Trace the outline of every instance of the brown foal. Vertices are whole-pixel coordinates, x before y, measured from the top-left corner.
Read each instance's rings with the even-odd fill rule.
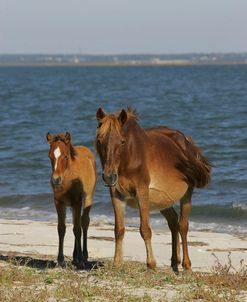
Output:
[[[66,221],[66,207],[71,207],[73,219],[73,231],[75,238],[73,257],[73,264],[79,268],[83,268],[88,258],[87,241],[87,232],[90,220],[89,215],[90,210],[93,200],[93,195],[95,190],[96,180],[96,169],[95,158],[88,148],[81,146],[74,147],[71,143],[71,135],[67,132],[64,134],[59,134],[53,135],[49,133],[47,135],[47,140],[50,145],[49,157],[50,157],[52,169],[51,180],[51,185],[53,189],[55,206],[57,211],[58,219],[59,250],[57,259],[59,266],[65,266],[63,247],[66,228],[65,219]],[[81,246],[81,228],[83,231],[83,252]]]
[[[96,115],[98,122],[96,137],[96,146],[101,162],[103,170],[103,179],[109,187],[115,214],[115,247],[114,266],[122,265],[122,245],[125,229],[124,217],[125,205],[139,209],[140,215],[140,233],[145,243],[147,255],[147,266],[154,269],[156,264],[151,245],[151,231],[149,219],[150,210],[159,210],[167,220],[172,234],[172,250],[171,265],[174,271],[178,271],[178,265],[181,261],[180,254],[179,232],[182,238],[183,258],[182,265],[186,271],[191,271],[191,263],[188,253],[187,235],[188,231],[188,218],[191,208],[191,198],[194,187],[202,188],[209,183],[211,167],[209,162],[191,140],[178,131],[164,127],[144,129],[139,126],[135,112],[129,109],[116,114],[106,114],[100,107]],[[172,206],[180,199],[180,219]]]

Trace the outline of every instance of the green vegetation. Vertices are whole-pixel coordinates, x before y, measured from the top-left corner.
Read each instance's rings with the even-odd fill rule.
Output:
[[[14,259],[5,261],[0,260],[0,301],[13,301],[17,302],[28,301],[46,301],[50,302],[63,301],[133,301],[203,301],[217,302],[230,301],[246,301],[247,295],[247,267],[242,263],[241,268],[237,271],[233,268],[229,255],[229,262],[227,266],[222,266],[217,259],[216,266],[213,268],[211,273],[193,273],[188,275],[182,273],[175,275],[170,268],[157,268],[155,271],[147,270],[145,264],[137,262],[126,262],[120,269],[112,268],[112,264],[108,260],[104,261],[104,266],[85,271],[76,271],[69,267],[65,269],[55,268],[44,268],[46,269],[35,268],[34,261],[31,268],[28,263],[24,264]]]

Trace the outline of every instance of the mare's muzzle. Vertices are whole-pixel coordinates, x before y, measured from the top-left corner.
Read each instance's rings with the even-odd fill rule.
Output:
[[[116,185],[118,181],[118,174],[114,172],[106,174],[103,171],[102,176],[102,177],[107,186],[108,186],[112,187]]]
[[[51,182],[53,186],[58,186],[62,185],[63,181],[63,178],[60,176],[56,177],[52,176],[51,178]]]

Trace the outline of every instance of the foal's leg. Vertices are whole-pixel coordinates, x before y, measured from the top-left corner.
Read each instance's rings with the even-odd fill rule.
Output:
[[[185,270],[187,271],[191,271],[191,262],[189,257],[188,250],[187,236],[189,224],[188,219],[191,209],[192,204],[191,201],[191,197],[193,192],[193,188],[188,188],[187,192],[185,194],[180,201],[180,217],[179,221],[180,233],[182,239],[183,257],[182,265]]]
[[[84,264],[82,251],[81,246],[81,211],[82,205],[81,200],[74,205],[72,209],[73,219],[73,231],[75,238],[75,243],[73,255],[73,264],[74,264],[79,268],[84,268]]]
[[[167,222],[172,234],[172,249],[171,266],[174,272],[178,272],[178,264],[181,263],[180,254],[180,250],[179,233],[179,229],[178,216],[176,212],[173,207],[169,208],[168,208],[161,211],[161,214],[166,218]]]
[[[66,230],[65,220],[66,218],[66,206],[58,201],[56,200],[55,199],[55,204],[57,212],[58,218],[58,225],[57,227],[59,239],[59,247],[57,260],[59,266],[63,267],[65,266],[64,257],[63,247],[64,245],[64,238]]]
[[[87,261],[88,257],[87,242],[87,234],[90,221],[89,213],[91,208],[91,205],[89,206],[88,207],[86,202],[85,204],[85,207],[83,211],[83,213],[81,217],[81,224],[83,232],[83,255],[84,261]],[[91,204],[93,203],[89,203]]]
[[[115,197],[113,189],[110,190],[111,194],[112,202],[114,210],[115,216],[115,227],[114,231],[115,237],[115,252],[113,266],[117,267],[121,266],[123,262],[123,249],[122,245],[125,231],[125,223],[124,219],[125,209],[125,202]]]
[[[138,202],[140,214],[140,232],[143,239],[145,243],[147,256],[147,267],[153,269],[156,267],[156,262],[153,253],[151,243],[152,232],[150,227],[149,218],[149,198],[148,193],[145,189],[144,191],[138,193]]]

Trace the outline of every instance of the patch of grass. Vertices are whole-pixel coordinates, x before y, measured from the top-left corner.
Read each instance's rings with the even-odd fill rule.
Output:
[[[227,291],[229,290],[217,289],[219,290],[213,289],[213,290],[209,288],[205,287],[193,287],[193,288],[189,290],[185,290],[181,295],[178,301],[176,302],[183,301],[189,301],[187,302],[194,301],[198,301],[217,302],[236,302],[239,300],[238,299],[235,292]]]
[[[17,301],[15,302],[24,301],[47,301],[48,297],[45,286],[41,286],[43,278],[40,271],[35,270],[26,266],[21,266],[17,264],[10,264],[1,268],[0,279],[0,301]]]
[[[226,265],[222,265],[217,257],[213,254],[216,259],[216,263],[214,267],[212,267],[212,273],[196,273],[191,276],[191,280],[194,285],[190,290],[185,292],[183,301],[191,301],[194,299],[201,299],[202,301],[217,302],[225,302],[229,301],[233,302],[238,301],[241,294],[245,291],[245,300],[247,300],[247,265],[243,263],[243,260],[240,260],[240,267],[237,271],[233,266],[231,260],[231,254],[229,251],[228,256],[228,262]]]
[[[243,260],[240,260],[240,267],[238,270],[232,265],[231,258],[231,254],[229,251],[228,256],[228,262],[226,265],[222,265],[219,260],[216,256],[215,254],[211,254],[216,258],[216,263],[212,270],[211,274],[196,274],[197,281],[199,279],[205,280],[203,281],[209,286],[224,288],[228,288],[234,290],[247,290],[247,265],[245,264],[244,264]]]
[[[157,268],[154,270],[147,269],[146,264],[135,261],[131,261],[125,262],[123,266],[119,268],[112,267],[112,262],[106,261],[104,267],[102,267],[97,270],[91,271],[92,275],[98,278],[105,278],[107,275],[107,279],[122,282],[128,285],[135,287],[145,287],[152,288],[159,287],[165,284],[173,284],[177,282],[178,277],[172,272],[170,268],[165,269],[163,268]]]
[[[58,301],[124,301],[136,302],[165,301],[199,301],[218,302],[239,301],[239,297],[242,291],[247,299],[247,268],[242,261],[241,266],[237,271],[232,265],[229,253],[228,260],[228,265],[222,266],[216,257],[216,264],[213,268],[211,273],[193,273],[190,275],[183,274],[175,275],[170,268],[158,268],[154,271],[146,268],[145,264],[137,262],[128,261],[120,268],[113,268],[112,264],[109,260],[104,261],[104,266],[90,271],[78,271],[68,267],[65,269],[38,269],[15,263],[0,262],[0,283],[0,301],[13,301],[17,302],[30,301],[49,301],[53,302]]]

